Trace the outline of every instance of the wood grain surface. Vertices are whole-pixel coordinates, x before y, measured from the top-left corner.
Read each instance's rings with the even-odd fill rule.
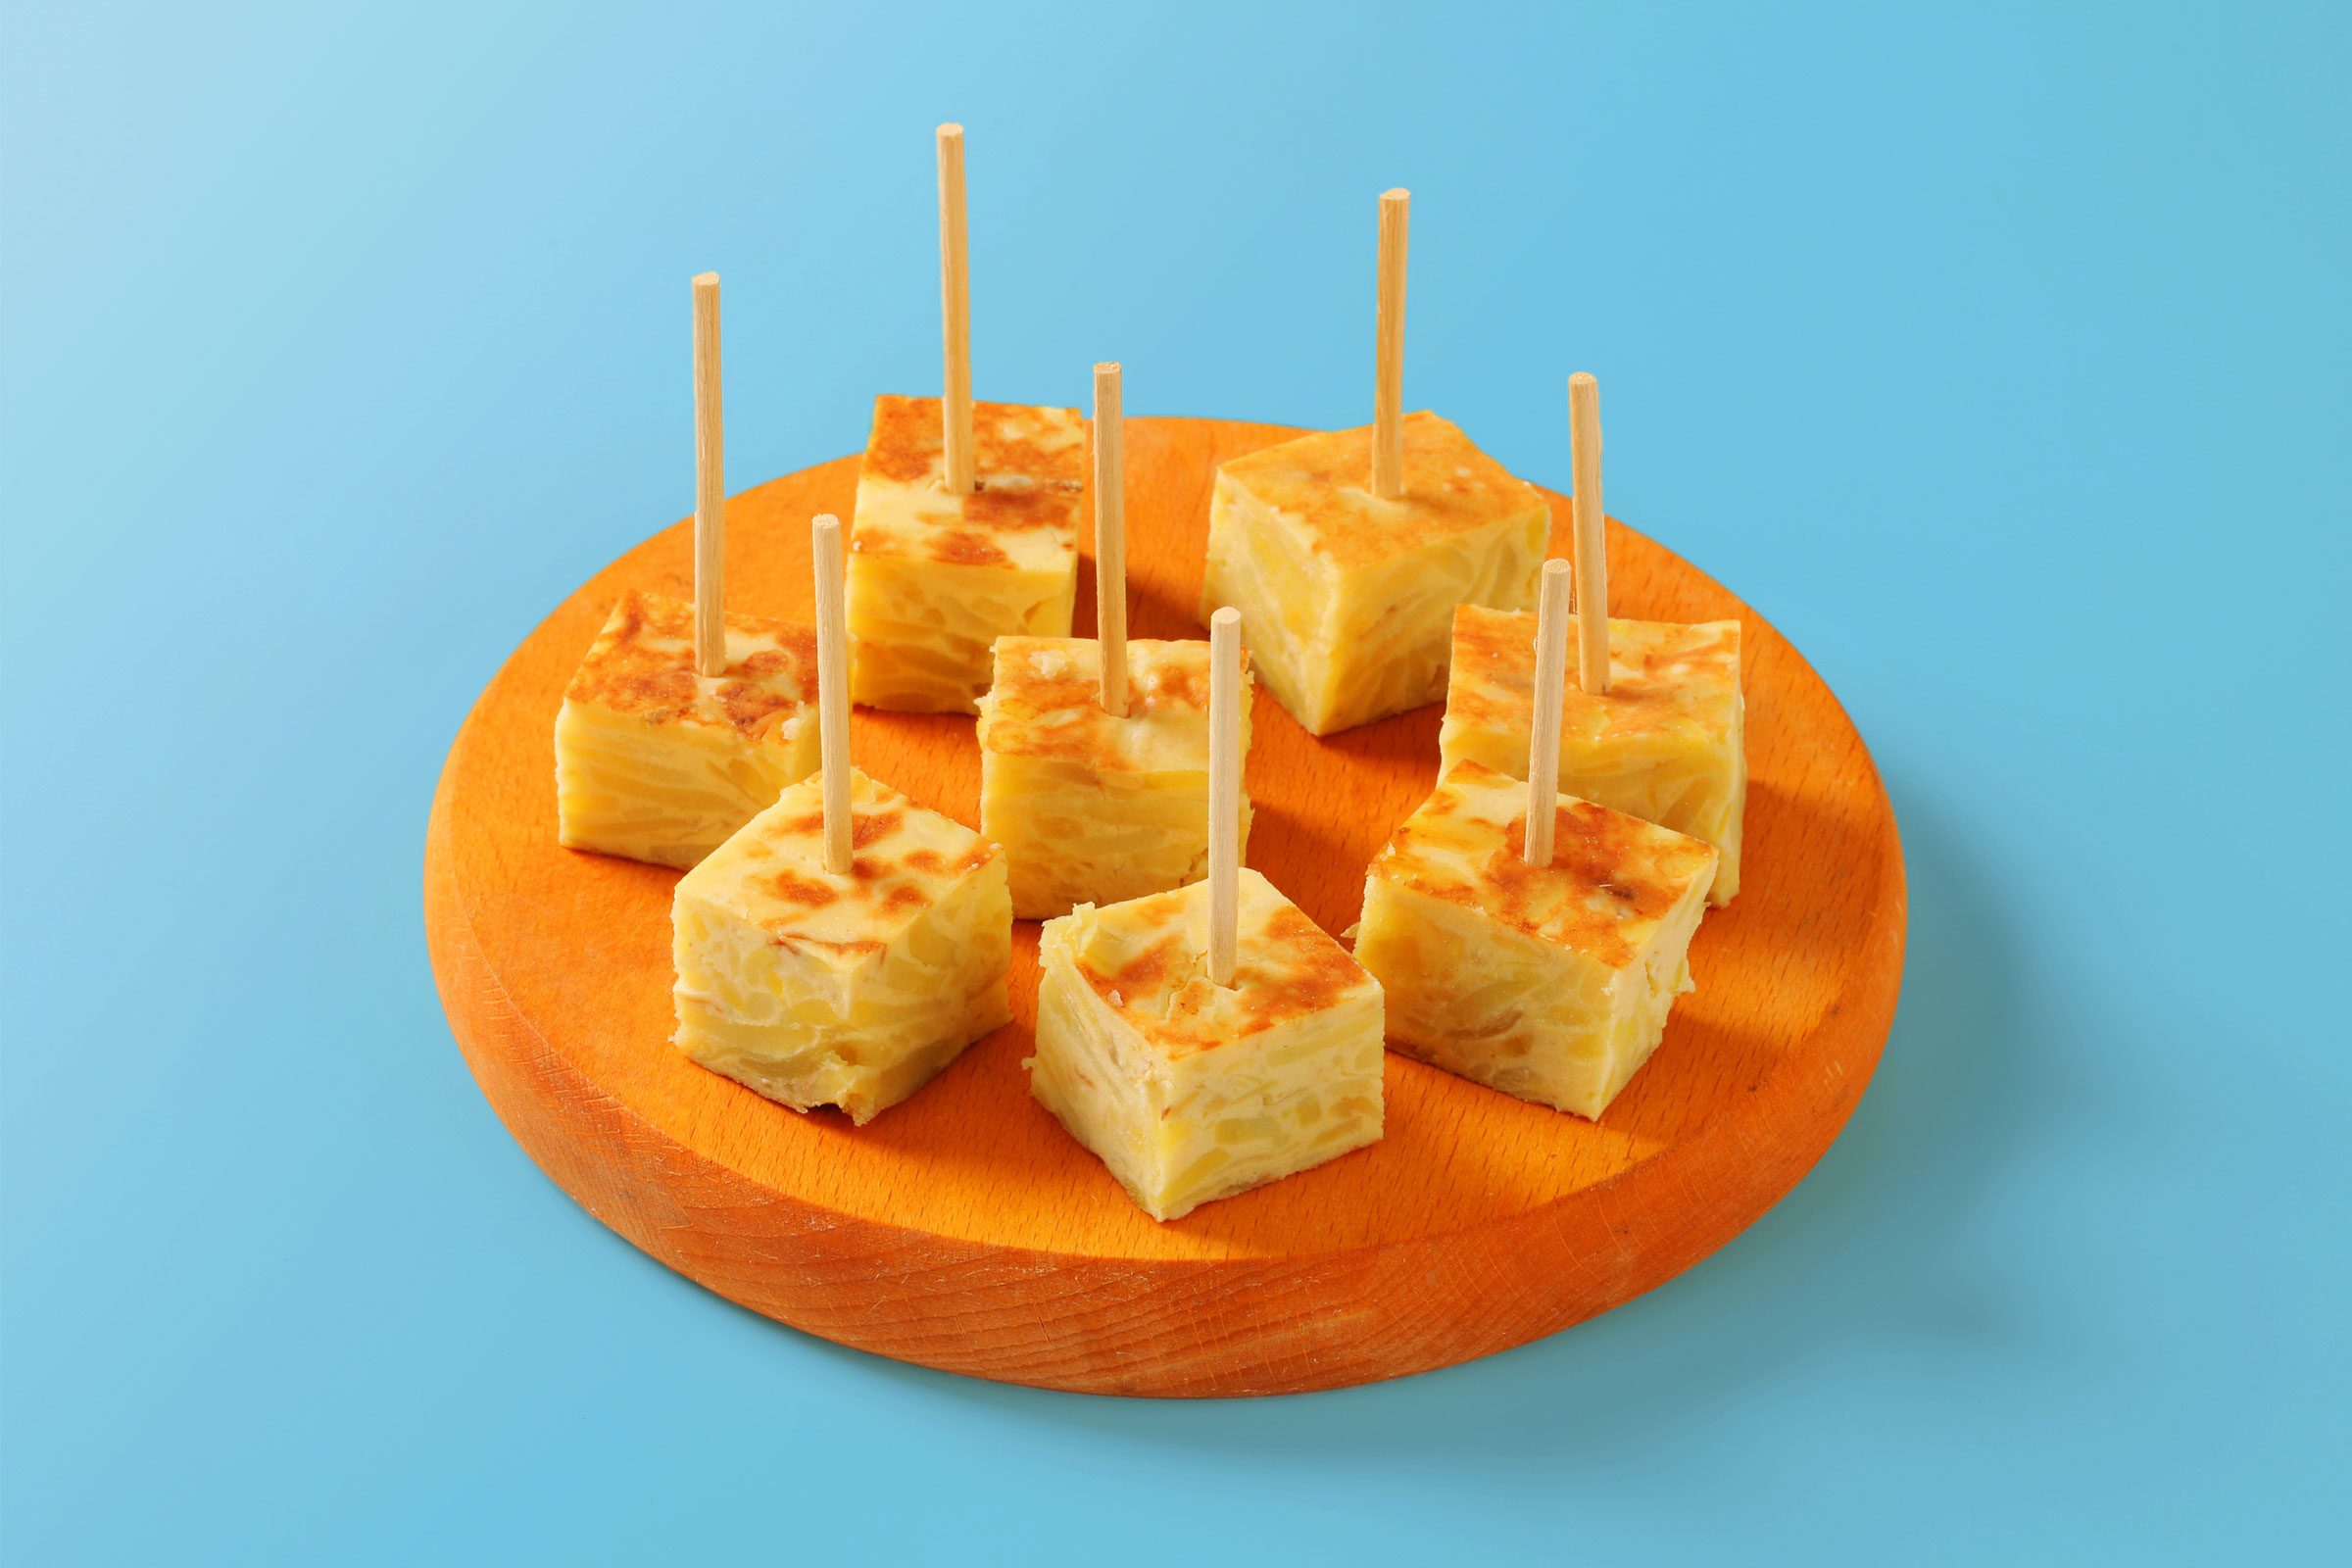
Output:
[[[689,1062],[670,1047],[669,900],[675,872],[558,847],[551,730],[564,684],[623,586],[690,593],[693,533],[682,521],[626,555],[556,609],[492,679],[453,745],[433,805],[425,855],[425,914],[432,964],[455,1036],[490,1102],[531,1158],[597,1217],[659,1260],[744,1305],[841,1344],[974,1376],[1088,1392],[1210,1396],[1328,1389],[1438,1367],[1506,1348],[1607,1309],[1691,1266],[1746,1226],[1803,1175],[1841,1128],[1873,1072],[1896,1004],[1905,928],[1904,878],[1895,825],[1870,757],[1835,698],[1797,653],[1746,606],[1658,545],[1611,521],[1612,611],[1624,616],[1743,620],[1751,772],[1742,894],[1706,917],[1690,954],[1698,989],[1679,1004],[1660,1051],[1597,1124],[1525,1104],[1392,1054],[1384,1142],[1312,1171],[1158,1226],[1028,1096],[1037,924],[1015,923],[1012,1024],[977,1045],[918,1096],[860,1130],[836,1112],[797,1115]],[[1260,692],[1248,778],[1258,810],[1248,858],[1334,933],[1357,918],[1364,863],[1435,781],[1437,706],[1317,741]],[[1273,425],[1138,416],[1126,421],[1132,635],[1193,637],[1214,464],[1295,433]],[[809,618],[809,517],[853,510],[854,456],[732,496],[725,533],[730,608]],[[857,712],[858,765],[967,824],[977,820],[978,760],[969,717]],[[1556,555],[1565,551],[1570,507],[1552,494]],[[1091,570],[1081,570],[1080,627],[1092,627]]]

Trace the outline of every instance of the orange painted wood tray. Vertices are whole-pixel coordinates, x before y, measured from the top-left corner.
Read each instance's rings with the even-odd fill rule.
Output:
[[[1699,989],[1679,1004],[1660,1051],[1597,1123],[1528,1105],[1392,1054],[1385,1141],[1320,1168],[1158,1226],[1028,1096],[1037,925],[1015,924],[1012,1024],[974,1047],[928,1088],[861,1130],[834,1111],[802,1116],[691,1064],[670,1047],[669,871],[557,847],[551,729],[564,682],[624,585],[690,594],[691,524],[682,521],[630,552],[557,608],[492,679],[454,743],[432,808],[425,857],[425,914],[432,963],[454,1034],[490,1102],[530,1156],[594,1215],[656,1258],[741,1304],[844,1345],[973,1376],[1088,1392],[1200,1396],[1307,1391],[1388,1378],[1493,1353],[1604,1311],[1691,1266],[1749,1224],[1807,1171],[1842,1126],[1872,1075],[1896,1006],[1905,930],[1904,877],[1895,824],[1870,757],[1838,702],[1802,658],[1751,610],[1663,548],[1612,521],[1612,608],[1636,617],[1744,620],[1751,783],[1742,894],[1705,919],[1690,955]],[[1354,922],[1366,860],[1434,783],[1439,707],[1316,741],[1260,693],[1248,778],[1258,811],[1249,858],[1330,931]],[[1127,424],[1134,636],[1192,636],[1214,465],[1294,433],[1274,425],[1138,417]],[[809,618],[808,516],[851,513],[858,460],[846,457],[730,499],[727,578],[734,608]],[[978,762],[970,719],[857,712],[858,764],[966,823],[977,820]],[[1565,553],[1569,505],[1553,494],[1557,553]]]

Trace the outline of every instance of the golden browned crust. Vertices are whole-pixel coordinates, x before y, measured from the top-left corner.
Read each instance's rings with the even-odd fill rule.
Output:
[[[1220,989],[1208,981],[1200,942],[1206,930],[1207,885],[1200,883],[1092,911],[1126,953],[1116,963],[1103,966],[1083,946],[1072,954],[1088,986],[1172,1060],[1240,1042],[1376,991],[1378,986],[1346,950],[1254,871],[1242,871],[1241,916],[1234,986]]]
[[[1276,512],[1303,534],[1312,549],[1344,568],[1386,560],[1442,538],[1486,528],[1547,507],[1537,490],[1513,476],[1448,420],[1425,411],[1408,415],[1403,421],[1405,494],[1396,501],[1382,501],[1370,491],[1371,427],[1310,434],[1224,463],[1220,469],[1265,511]]]
[[[954,529],[941,532],[934,541],[933,552],[934,559],[957,564],[994,565],[1005,564],[1009,559],[1002,548],[976,531],[968,529]]]
[[[693,650],[693,606],[688,603],[632,589],[624,593],[566,687],[565,700],[635,717],[649,724],[695,723],[730,728],[756,737],[809,707],[816,693],[815,633],[808,628],[765,617],[734,613],[725,616],[729,662],[724,675],[709,679],[696,674]]]
[[[983,568],[1068,569],[1075,559],[1087,457],[1086,421],[1072,409],[975,403],[975,479],[973,492],[960,496],[946,491],[941,401],[886,395],[876,398],[873,429],[859,473],[850,547],[858,558],[885,557]]]
[[[1740,704],[1740,625],[1735,620],[1686,624],[1610,618],[1610,687],[1606,693],[1585,693],[1571,672],[1563,698],[1564,732],[1597,738],[1627,738],[1674,728],[1726,726]],[[1524,734],[1532,717],[1537,616],[1528,612],[1494,611],[1466,603],[1455,610],[1446,713],[1446,723]],[[1568,635],[1573,658],[1576,634],[1572,615]]]
[[[1008,477],[1041,484],[1079,488],[1086,478],[1085,422],[1075,410],[974,402],[975,481],[984,489],[990,477]],[[945,470],[942,400],[885,394],[876,398],[874,419],[864,459],[864,472],[877,478],[909,483],[928,479]]]
[[[985,753],[1079,763],[1098,772],[1162,772],[1205,770],[1209,676],[1208,644],[1197,641],[1130,640],[1129,645],[1129,702],[1126,715],[1108,714],[1100,704],[1101,645],[1095,639],[1004,637],[995,644],[993,684],[982,704],[978,735]]]
[[[891,935],[970,873],[1001,858],[1003,853],[971,830],[858,773],[852,774],[853,855],[850,872],[839,876],[824,869],[821,774],[795,785],[694,869],[680,887],[730,906],[776,941],[821,947],[849,956],[881,951]]]
[[[1712,877],[1718,853],[1705,843],[1585,801],[1560,796],[1555,811],[1555,854],[1548,867],[1531,867],[1524,862],[1526,784],[1465,760],[1448,770],[1429,800],[1399,826],[1372,863],[1371,876],[1472,909],[1512,928],[1582,953],[1613,968],[1631,962],[1663,918],[1697,885],[1702,889]]]

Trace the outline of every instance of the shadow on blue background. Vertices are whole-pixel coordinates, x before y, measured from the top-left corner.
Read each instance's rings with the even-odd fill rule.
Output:
[[[2272,1561],[2341,1555],[2346,1440],[2346,1034],[2339,998],[2352,313],[2347,312],[2347,12],[2328,6],[904,8],[149,8],[11,3],[0,14],[0,1557],[12,1562],[606,1560],[853,1554],[890,1560]],[[876,390],[927,390],[937,373],[930,126],[970,126],[976,384],[983,397],[1081,403],[1093,360],[1123,360],[1131,409],[1332,425],[1366,418],[1375,193],[1416,192],[1407,400],[1446,412],[1517,472],[1565,488],[1564,375],[1591,368],[1607,389],[1612,509],[1738,590],[1800,646],[1849,708],[1890,783],[1909,858],[1906,991],[1878,1079],[1817,1172],[1723,1253],[1623,1309],[1509,1355],[1395,1384],[1296,1399],[1159,1405],[975,1385],[824,1346],[727,1306],[611,1237],[534,1171],[473,1090],[431,993],[417,905],[425,808],[449,738],[496,663],[577,581],[691,505],[686,277],[726,274],[729,469],[736,488],[856,449]]]
[[[1476,1364],[1412,1379],[1419,1398],[1401,1401],[1373,1391],[1257,1401],[1243,1423],[1224,1410],[1040,1394],[949,1377],[828,1347],[856,1365],[885,1368],[944,1402],[1154,1444],[1179,1465],[1198,1451],[1277,1461],[1307,1444],[1335,1458],[1488,1463],[1513,1470],[1582,1472],[1661,1441],[1744,1399],[1747,1385],[1834,1348],[1870,1345],[1948,1362],[2050,1354],[2024,1318],[2004,1308],[1984,1259],[1970,1259],[1973,1212],[2028,1128],[2006,1105],[2021,1083],[2063,1073],[2063,1051],[2020,1014],[2019,956],[1984,889],[1971,885],[1964,851],[1917,820],[1906,823],[1914,945],[1902,1016],[1860,1113],[1801,1192],[1710,1262],[1704,1296],[1672,1281],[1643,1301],[1673,1324],[1617,1339],[1609,1318]],[[1812,1316],[1723,1313],[1724,1300],[1785,1301],[1828,1278],[1844,1287]],[[2064,1114],[2070,1095],[2064,1081],[2039,1083],[2026,1120]],[[1354,1406],[1335,1421],[1329,1405]]]

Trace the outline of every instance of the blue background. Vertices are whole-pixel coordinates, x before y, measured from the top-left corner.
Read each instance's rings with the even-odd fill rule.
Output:
[[[2343,7],[1471,8],[1109,7],[136,9],[10,3],[0,24],[0,505],[4,509],[5,1075],[0,1103],[0,1551],[26,1562],[814,1557],[1194,1560],[1453,1557],[1679,1561],[2275,1558],[2340,1549],[2347,1453],[2346,638],[2350,31]],[[1131,410],[1340,424],[1367,417],[1375,192],[1416,192],[1409,401],[1446,410],[1513,468],[1565,489],[1564,374],[1591,368],[1606,388],[1612,507],[1740,590],[1809,653],[1871,740],[1902,819],[1912,886],[1911,966],[1886,1063],[1844,1138],[1796,1193],[1711,1262],[1604,1319],[1502,1357],[1391,1386],[1290,1400],[1182,1405],[1087,1399],[970,1383],[832,1348],[734,1309],[637,1255],[536,1174],[472,1088],[431,992],[417,906],[425,809],[447,741],[500,658],[580,578],[691,505],[687,275],[726,274],[730,476],[737,487],[858,448],[872,392],[935,384],[933,123],[969,123],[978,382],[986,397],[1082,403],[1092,360],[1123,359]]]

